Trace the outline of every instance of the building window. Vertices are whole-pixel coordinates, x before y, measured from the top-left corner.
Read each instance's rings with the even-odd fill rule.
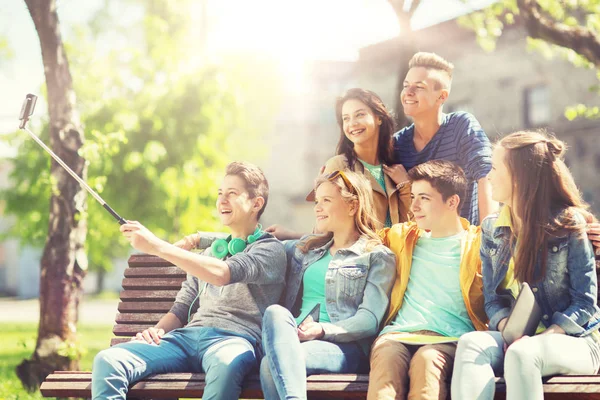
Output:
[[[529,128],[543,126],[549,123],[551,118],[550,99],[550,92],[548,87],[544,84],[535,86],[524,89],[524,104],[525,126]]]

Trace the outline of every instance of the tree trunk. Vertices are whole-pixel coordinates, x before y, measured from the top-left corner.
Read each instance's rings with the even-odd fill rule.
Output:
[[[36,347],[31,358],[22,362],[17,368],[18,377],[27,389],[34,391],[51,371],[78,369],[78,352],[67,347],[76,342],[76,330],[79,303],[82,295],[82,283],[87,267],[87,259],[84,249],[86,233],[86,193],[74,179],[53,160],[50,173],[54,181],[50,205],[49,225],[48,234],[41,262],[40,303],[40,317]],[[86,161],[77,153],[85,140],[76,106],[76,99],[66,56],[61,37],[55,0],[25,0],[40,40],[48,97],[48,107],[50,123],[50,141],[53,151],[79,175],[86,179]]]

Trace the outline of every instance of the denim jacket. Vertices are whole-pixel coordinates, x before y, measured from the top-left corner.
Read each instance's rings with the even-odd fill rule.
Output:
[[[389,303],[389,296],[395,277],[395,255],[384,245],[377,245],[370,251],[366,250],[367,238],[363,236],[349,248],[338,250],[332,258],[325,276],[325,306],[331,322],[321,323],[324,331],[324,340],[335,342],[347,342],[360,341],[361,346],[368,351],[370,340],[377,334],[379,326],[383,319]],[[281,303],[297,317],[301,306],[303,287],[303,276],[307,268],[325,254],[333,243],[333,239],[321,247],[315,248],[303,253],[296,247],[298,240],[285,242],[288,265],[286,289]],[[299,241],[305,240],[306,236]]]
[[[600,310],[597,304],[597,279],[592,245],[584,231],[571,231],[561,235],[548,238],[546,275],[543,279],[531,285],[535,297],[543,312],[541,322],[547,327],[553,324],[560,326],[569,336],[585,336],[597,330],[600,326]],[[484,219],[482,223],[483,237],[481,247],[482,270],[484,286],[485,309],[489,319],[489,329],[497,331],[499,322],[508,316],[515,300],[508,290],[499,288],[505,278],[512,255],[510,240],[511,231],[509,227],[495,225],[499,214],[493,214]],[[577,213],[576,217],[577,223],[585,224],[583,217]],[[539,260],[535,270],[539,272]]]

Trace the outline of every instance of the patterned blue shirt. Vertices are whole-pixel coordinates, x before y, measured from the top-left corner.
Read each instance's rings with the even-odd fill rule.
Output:
[[[415,149],[413,140],[414,136],[414,124],[407,127],[394,134],[393,140],[394,152],[394,161],[403,165],[408,170],[417,165],[430,160],[445,160],[453,162],[460,166],[465,172],[468,183],[466,198],[462,201],[461,216],[469,220],[472,225],[479,225],[479,219],[477,181],[487,175],[491,169],[491,143],[475,117],[467,112],[455,112],[448,114],[444,114],[442,123],[438,131],[427,145],[419,152]]]

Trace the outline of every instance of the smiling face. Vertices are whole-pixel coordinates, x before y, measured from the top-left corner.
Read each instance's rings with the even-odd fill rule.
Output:
[[[445,230],[443,225],[448,222],[455,221],[457,214],[457,205],[452,202],[457,200],[451,197],[444,201],[442,194],[437,190],[426,180],[417,180],[412,183],[411,198],[411,210],[414,215],[414,219],[419,228],[434,232],[436,231]]]
[[[320,184],[316,190],[315,204],[314,209],[316,217],[316,226],[317,230],[323,233],[328,232],[334,232],[354,226],[355,207],[350,203],[346,202],[343,198],[338,187],[332,183],[327,181]]]
[[[345,101],[342,107],[342,116],[343,130],[346,138],[356,145],[363,145],[369,143],[373,143],[377,145],[379,134],[379,128],[382,122],[365,103],[357,99],[350,99]]]
[[[513,187],[513,182],[511,174],[506,163],[506,154],[507,150],[498,145],[494,147],[492,155],[492,168],[487,177],[492,190],[492,200],[506,204],[512,207]]]
[[[437,112],[447,98],[449,91],[444,88],[449,86],[445,81],[446,77],[442,71],[435,70],[422,67],[414,67],[409,70],[406,76],[401,94],[401,98],[403,109],[405,114],[414,118],[419,116]]]
[[[251,198],[245,186],[244,180],[236,175],[226,175],[218,191],[218,195],[216,205],[219,217],[223,225],[230,227],[235,227],[245,224],[249,221],[253,214],[257,214],[262,206],[261,198]]]

